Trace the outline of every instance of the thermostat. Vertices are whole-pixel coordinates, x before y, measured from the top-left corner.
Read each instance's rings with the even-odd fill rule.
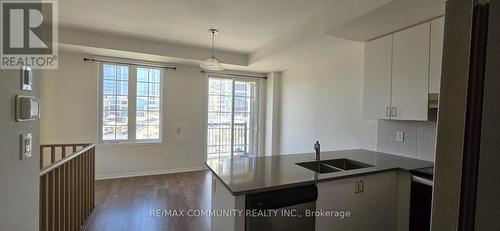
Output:
[[[40,117],[40,102],[38,98],[31,96],[16,95],[16,121],[24,121],[35,120],[35,119]]]

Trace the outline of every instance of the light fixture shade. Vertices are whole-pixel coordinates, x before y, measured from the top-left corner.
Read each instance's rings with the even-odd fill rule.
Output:
[[[201,64],[200,65],[201,68],[207,70],[215,71],[219,71],[224,70],[224,68],[223,66],[217,58],[213,57],[211,57]]]

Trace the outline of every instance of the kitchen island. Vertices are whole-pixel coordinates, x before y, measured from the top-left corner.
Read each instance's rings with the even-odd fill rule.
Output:
[[[241,157],[210,159],[205,163],[213,174],[212,209],[245,209],[245,199],[248,195],[309,185],[316,185],[318,189],[318,196],[316,209],[345,209],[351,211],[353,217],[342,221],[317,217],[315,230],[326,230],[338,227],[342,230],[362,230],[359,228],[377,225],[384,230],[408,230],[408,223],[409,199],[411,176],[409,170],[432,166],[434,163],[383,153],[360,149],[335,151],[321,153],[321,160],[346,159],[366,164],[366,167],[349,170],[341,170],[329,173],[318,173],[298,165],[300,163],[315,161],[315,155],[311,153],[257,157],[253,158]],[[212,230],[245,230],[245,216],[232,216],[230,217],[212,217]]]

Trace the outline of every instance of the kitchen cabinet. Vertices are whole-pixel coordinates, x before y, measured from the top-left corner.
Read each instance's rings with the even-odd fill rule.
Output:
[[[430,23],[428,22],[394,33],[393,38],[393,55],[392,70],[391,119],[402,120],[427,120],[428,113],[429,67],[430,33]]]
[[[430,57],[429,89],[429,93],[439,93],[440,91],[441,70],[442,66],[443,43],[444,39],[444,17],[440,17],[435,19],[430,22],[431,24]]]
[[[384,230],[389,231],[394,230],[398,230],[398,200],[397,171],[386,172],[326,182],[317,183],[318,191],[318,197],[316,205],[318,211],[330,211],[334,210],[350,212],[350,217],[343,218],[321,217],[316,217],[316,231],[345,230]],[[404,216],[407,215],[404,211],[400,213]]]
[[[359,183],[360,178],[349,178],[340,180],[317,183],[318,191],[318,197],[316,203],[316,211],[330,211],[334,210],[348,212],[350,213],[350,217],[342,218],[334,218],[326,216],[316,216],[316,223],[315,227],[316,231],[343,230],[356,230],[359,225],[360,217],[358,213],[358,202],[359,196],[356,191]]]
[[[363,110],[363,118],[374,119],[413,120],[428,120],[429,104],[429,93],[439,93],[444,27],[444,19],[442,17],[394,33],[365,43],[365,56]]]
[[[370,41],[365,44],[365,64],[364,74],[365,76],[363,84],[364,88],[364,93],[363,100],[364,108],[363,112],[365,118],[383,118],[390,119],[389,109],[391,105],[391,82],[392,60],[392,34],[378,39]]]
[[[397,226],[397,220],[396,179],[396,171],[391,172],[368,175],[361,178],[362,192],[358,194],[360,196],[361,210],[359,214],[361,218],[360,224],[363,228],[358,230],[370,230],[370,228],[377,227],[377,229],[390,231],[391,230],[396,230]]]
[[[242,211],[245,207],[245,199],[243,195],[235,196],[227,189],[219,179],[214,176],[212,178],[212,190],[211,205],[211,209],[220,211],[225,210],[240,210]],[[211,231],[244,231],[245,229],[244,223],[245,217],[243,216],[211,216]]]

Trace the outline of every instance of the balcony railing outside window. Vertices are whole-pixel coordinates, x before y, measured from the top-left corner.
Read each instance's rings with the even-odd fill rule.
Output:
[[[208,123],[207,138],[208,141],[207,146],[207,150],[208,158],[215,156],[219,157],[219,155],[223,157],[225,156],[229,157],[231,154],[231,123]],[[248,151],[250,149],[249,142],[249,130],[247,123],[234,123],[234,155],[238,155],[243,156],[249,154]]]

